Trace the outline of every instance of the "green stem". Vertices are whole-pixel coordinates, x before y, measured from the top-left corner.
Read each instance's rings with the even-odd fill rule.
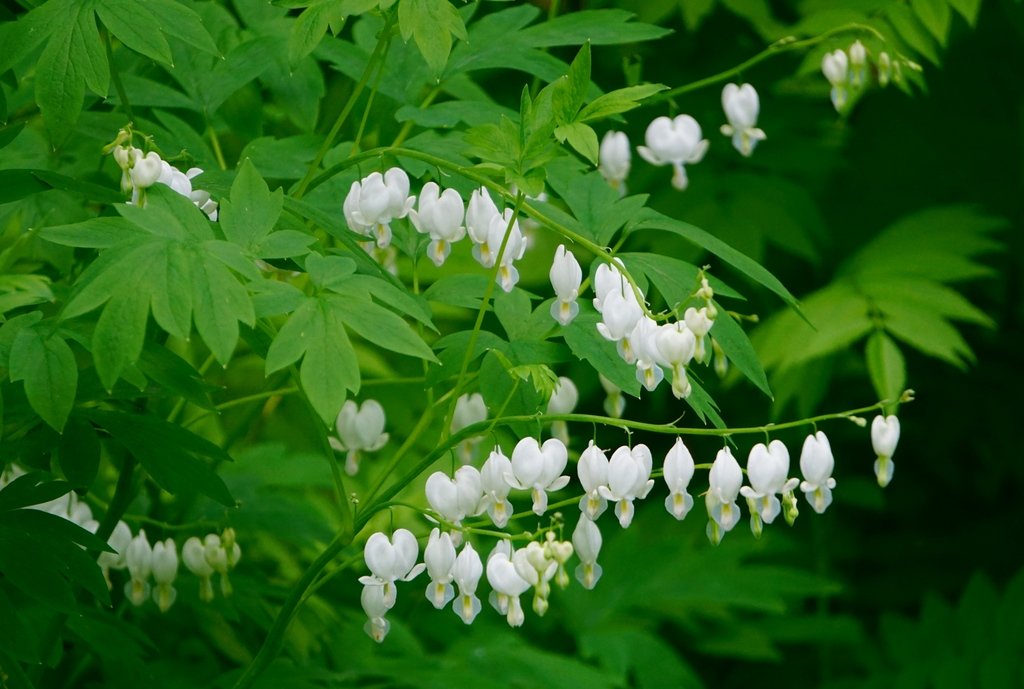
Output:
[[[395,147],[400,146],[406,139],[411,132],[414,126],[413,120],[407,120],[390,146]],[[428,107],[436,98],[441,92],[440,86],[434,86],[428,93],[418,108],[422,110]]]
[[[375,47],[369,58],[364,71],[317,153],[306,174],[300,182],[293,195],[297,199],[301,199],[309,189],[317,171],[333,144],[341,128],[344,124],[378,64],[390,44],[395,15],[391,13],[382,29]]]
[[[379,62],[379,67],[374,84],[370,91],[354,141],[351,153],[354,154],[358,152],[362,138],[374,100],[384,73],[384,68],[391,42],[388,41],[383,53]]]
[[[227,165],[218,135],[211,122],[207,124],[207,133],[210,139],[216,161],[221,170],[227,170]]]
[[[245,689],[251,686],[266,669],[276,656],[284,640],[285,633],[294,615],[306,592],[323,569],[333,560],[335,556],[352,541],[352,531],[343,531],[339,532],[327,547],[307,569],[294,587],[290,590],[261,647],[252,661],[235,683],[234,689]]]
[[[117,64],[113,56],[112,47],[109,32],[104,30],[102,34],[107,61],[109,65],[111,78],[122,107],[129,121],[133,121],[134,117],[132,109],[122,82]]]
[[[798,41],[792,36],[781,39],[770,45],[763,51],[734,67],[702,79],[659,93],[644,101],[641,106],[647,106],[669,100],[677,96],[730,80],[773,56],[785,53],[803,50],[814,46],[835,35],[853,31],[870,33],[885,41],[884,37],[874,28],[863,24],[852,23],[828,31],[816,36]]]
[[[452,397],[441,428],[442,438],[448,433],[458,400],[470,362],[474,357],[475,345],[482,327],[482,323],[488,308],[502,264],[503,259],[512,230],[515,225],[526,194],[520,192],[516,197],[513,212],[509,220],[500,246],[497,253],[491,278],[486,287],[477,316],[461,366]]]

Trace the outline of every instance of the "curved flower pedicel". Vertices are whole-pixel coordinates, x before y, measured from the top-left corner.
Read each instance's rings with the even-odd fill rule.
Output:
[[[679,190],[685,190],[689,184],[684,165],[698,163],[703,159],[709,144],[708,140],[702,138],[701,127],[692,116],[683,114],[671,119],[665,116],[659,117],[652,121],[646,130],[645,137],[646,146],[639,146],[637,150],[643,159],[655,166],[671,165],[673,169],[672,185]]]
[[[512,488],[531,491],[533,502],[533,511],[538,515],[543,515],[547,508],[548,499],[547,492],[560,490],[568,484],[569,476],[561,474],[567,463],[568,456],[566,446],[556,438],[547,439],[541,446],[535,438],[523,438],[514,448],[511,459],[511,474],[506,474],[505,479]]]

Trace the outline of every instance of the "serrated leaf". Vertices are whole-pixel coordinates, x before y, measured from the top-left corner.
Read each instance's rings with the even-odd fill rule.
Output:
[[[250,326],[256,321],[251,300],[246,290],[224,266],[210,256],[204,254],[192,265],[192,299],[197,330],[218,361],[226,366],[234,351],[238,338],[238,321]]]
[[[323,300],[317,300],[317,306],[310,330],[310,336],[300,370],[300,380],[304,391],[313,407],[328,426],[333,423],[345,400],[347,391],[357,394],[360,384],[360,373],[357,359],[343,323],[344,308],[338,309]]]
[[[134,0],[95,0],[94,9],[106,28],[127,47],[158,62],[170,65],[172,61],[171,49],[161,28],[161,24],[150,10],[147,3],[141,3]]]
[[[400,0],[398,7],[398,20],[403,39],[414,38],[416,44],[432,72],[437,77],[443,71],[452,47],[453,35],[463,40],[467,39],[466,29],[461,16],[452,4],[447,0]]]
[[[281,213],[283,204],[283,191],[279,188],[272,193],[248,157],[243,162],[232,186],[230,198],[222,201],[219,216],[219,221],[226,238],[230,241],[250,251],[254,250],[272,231]]]
[[[76,14],[72,13],[59,18],[51,38],[44,49],[36,65],[35,93],[38,104],[51,139],[56,144],[62,143],[71,132],[78,119],[84,102],[85,83],[74,56],[72,34],[75,29]]]
[[[235,502],[223,481],[201,457],[216,462],[231,462],[231,457],[218,446],[186,430],[180,426],[148,414],[136,414],[92,409],[85,412],[85,416],[110,433],[113,437],[127,448],[160,487],[173,494],[190,494],[201,493],[227,506],[234,506]]]
[[[147,4],[147,8],[158,21],[162,31],[168,35],[175,37],[196,48],[212,55],[219,55],[220,52],[209,31],[204,24],[202,17],[189,7],[175,0],[150,0]]]
[[[368,300],[354,300],[350,298],[339,298],[331,296],[326,298],[344,323],[362,338],[388,350],[433,362],[437,360],[430,348],[408,323],[391,311]]]
[[[24,380],[26,398],[31,406],[45,422],[57,431],[62,432],[75,400],[78,378],[78,368],[73,353],[63,338],[55,334],[44,335],[39,328],[22,328],[12,344],[9,363],[11,381]]]
[[[96,370],[102,384],[109,390],[130,365],[135,364],[141,353],[146,330],[147,317],[149,309],[149,292],[132,289],[122,289],[111,296],[100,316],[93,334],[92,349]]]
[[[906,385],[906,367],[903,355],[896,343],[882,331],[880,330],[873,333],[868,339],[866,349],[866,361],[871,381],[880,400],[889,400],[890,404],[886,406],[887,413],[894,414],[898,406],[898,400]]]
[[[598,164],[599,146],[596,134],[592,128],[580,122],[574,122],[570,124],[558,126],[555,130],[555,136],[561,142],[568,142],[570,146],[595,166]]]

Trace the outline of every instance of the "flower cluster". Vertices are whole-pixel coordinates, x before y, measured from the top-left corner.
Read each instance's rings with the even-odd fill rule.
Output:
[[[519,281],[519,273],[513,262],[520,260],[524,255],[527,248],[527,241],[511,208],[500,210],[491,198],[486,188],[482,187],[473,192],[467,207],[465,219],[467,232],[474,244],[472,253],[475,259],[485,268],[499,267],[497,281],[504,291],[509,292]]]
[[[595,296],[593,304],[602,317],[596,328],[604,338],[616,343],[619,355],[627,364],[635,364],[637,378],[648,391],[654,391],[665,377],[665,368],[672,373],[672,394],[679,399],[687,397],[692,389],[687,376],[687,367],[692,361],[710,363],[712,348],[707,345],[707,336],[718,313],[712,301],[714,293],[706,278],[702,277],[700,287],[694,295],[705,305],[698,307],[689,307],[684,311],[683,319],[660,325],[645,313],[640,301],[644,295],[628,281],[619,268],[623,264],[617,259],[614,263],[602,264],[595,273],[594,286]]]
[[[122,129],[112,149],[112,155],[122,173],[121,186],[123,191],[131,194],[131,204],[145,206],[145,190],[156,184],[161,184],[188,198],[213,221],[218,220],[218,203],[213,201],[209,193],[203,190],[193,188],[191,181],[203,173],[202,169],[195,167],[183,172],[170,164],[154,151],[144,152],[140,149],[130,145],[130,135]]]
[[[658,475],[650,449],[645,444],[625,445],[608,452],[591,441],[579,457],[575,472],[582,493],[578,503],[580,513],[569,542],[560,540],[563,516],[555,512],[550,525],[533,533],[499,535],[485,560],[467,537],[474,534],[495,536],[494,532],[478,529],[487,523],[466,521],[485,514],[497,529],[506,529],[514,510],[509,498],[513,490],[530,493],[533,513],[541,517],[549,511],[549,494],[567,487],[571,478],[564,474],[569,449],[559,437],[540,442],[529,436],[518,441],[509,458],[496,446],[480,469],[464,464],[450,476],[441,470],[430,475],[425,484],[425,498],[431,509],[428,518],[435,522],[419,562],[419,543],[408,529],[398,528],[391,537],[376,532],[367,540],[363,556],[371,575],[362,577],[362,603],[368,618],[365,629],[372,638],[381,642],[390,630],[386,615],[397,599],[396,582],[409,581],[426,569],[429,579],[424,596],[439,610],[453,602],[453,610],[467,625],[473,622],[482,608],[477,592],[484,574],[491,589],[488,601],[514,627],[526,620],[521,598],[533,589],[532,610],[542,616],[548,609],[552,581],[564,589],[569,583],[567,564],[576,555],[575,577],[587,590],[595,587],[603,572],[597,561],[603,542],[599,521],[605,512],[612,512],[621,528],[629,528],[635,515],[635,503],[651,494]],[[802,479],[790,475],[790,453],[780,439],[756,444],[749,450],[744,470],[728,445],[719,450],[710,468],[704,497],[709,540],[716,545],[742,518],[740,498],[745,498],[752,533],[759,538],[765,525],[774,523],[781,515],[791,525],[799,514],[796,495],[799,490],[814,511],[822,514],[832,502],[834,458],[826,435],[819,430],[806,437],[798,460]],[[660,472],[668,493],[663,504],[671,516],[680,521],[691,512],[695,501],[689,490],[697,465],[680,437],[665,455]],[[899,438],[899,423],[895,416],[878,416],[872,424],[872,443],[877,457],[876,472],[883,485],[891,476],[891,458]],[[575,398],[565,378],[549,405],[568,405],[562,398]],[[514,548],[513,539],[527,539],[525,546]]]
[[[831,100],[835,109],[841,113],[848,109],[868,84],[869,67],[872,66],[869,53],[865,46],[857,39],[847,50],[839,49],[826,53],[822,59],[821,71],[831,86]],[[890,82],[899,83],[902,79],[902,66],[915,71],[920,71],[921,67],[916,63],[899,56],[895,60],[886,51],[881,51],[874,60],[874,71],[879,85],[885,88]]]

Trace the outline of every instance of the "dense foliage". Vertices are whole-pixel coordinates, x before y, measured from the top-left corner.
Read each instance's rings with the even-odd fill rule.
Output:
[[[1024,523],[1013,501],[1024,480],[1016,458],[1022,332],[1021,141],[1023,8],[1011,1],[611,0],[581,3],[418,0],[23,0],[0,10],[0,679],[2,687],[138,686],[693,687],[713,686],[1012,687],[1024,685],[1024,571],[1015,537]]]

